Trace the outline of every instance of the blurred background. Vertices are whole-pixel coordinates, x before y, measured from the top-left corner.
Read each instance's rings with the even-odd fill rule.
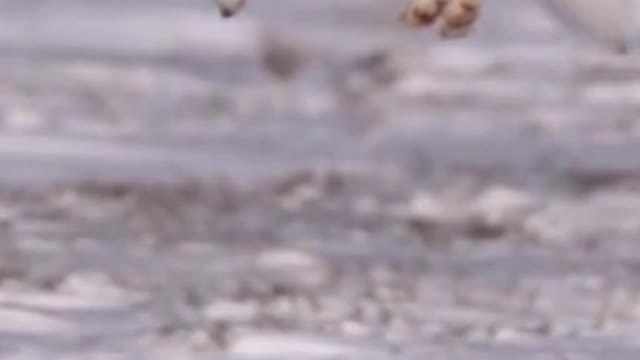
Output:
[[[254,0],[236,20],[220,20],[213,1],[195,0],[7,0],[0,2],[0,318],[0,349],[3,359],[305,359],[309,358],[478,359],[629,359],[638,356],[640,322],[639,243],[640,219],[639,64],[637,55],[619,56],[572,36],[533,1],[489,0],[473,37],[443,43],[433,32],[404,29],[396,22],[404,4],[370,0]]]

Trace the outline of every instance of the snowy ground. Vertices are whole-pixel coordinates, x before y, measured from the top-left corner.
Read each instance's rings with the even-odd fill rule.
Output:
[[[0,168],[0,278],[0,351],[2,359],[506,359],[636,359],[640,354],[640,225],[639,56],[616,58],[591,45],[579,46],[529,1],[491,0],[475,37],[444,44],[427,32],[409,33],[395,23],[399,9],[375,0],[337,1],[253,0],[248,12],[233,22],[220,21],[209,1],[148,0],[2,1],[0,10]],[[294,45],[305,61],[294,80],[280,85],[261,65],[258,38],[263,29]]]

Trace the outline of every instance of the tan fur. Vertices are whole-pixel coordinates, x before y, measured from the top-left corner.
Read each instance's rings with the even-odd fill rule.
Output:
[[[440,35],[444,38],[455,38],[465,36],[471,31],[479,15],[482,0],[411,0],[401,16],[401,21],[405,24],[414,27],[427,27],[435,25],[440,27]]]
[[[408,25],[417,27],[428,26],[432,25],[440,18],[444,11],[447,4],[448,0],[412,0],[405,11],[402,14],[400,18],[402,22]]]

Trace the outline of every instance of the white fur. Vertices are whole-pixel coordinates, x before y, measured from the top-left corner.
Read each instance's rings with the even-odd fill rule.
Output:
[[[636,7],[639,0],[542,0],[546,7],[568,27],[619,52],[628,52],[635,23]]]

